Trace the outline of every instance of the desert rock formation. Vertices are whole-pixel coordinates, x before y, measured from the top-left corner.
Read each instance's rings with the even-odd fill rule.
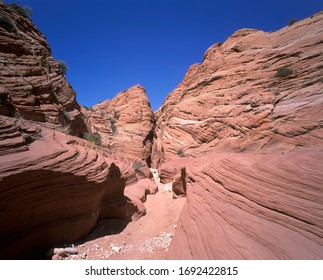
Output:
[[[7,18],[13,26],[13,31],[0,25],[0,114],[11,117],[21,117],[28,120],[53,124],[59,127],[63,127],[68,128],[70,134],[81,136],[86,130],[83,117],[80,111],[80,107],[75,99],[75,93],[71,85],[67,82],[58,62],[52,56],[50,47],[47,42],[43,34],[39,31],[28,17],[23,16],[13,8],[2,3],[0,3],[1,14]]]
[[[150,178],[151,174],[146,163],[135,157],[111,155],[93,143],[65,134],[74,134],[80,136],[87,132],[85,119],[75,98],[75,93],[66,80],[58,62],[53,58],[47,41],[28,18],[22,15],[10,6],[0,3],[1,17],[5,17],[13,29],[1,22],[0,31],[0,197],[1,204],[0,219],[2,226],[0,232],[0,258],[14,258],[38,256],[44,250],[56,245],[75,241],[91,231],[99,219],[120,218],[128,221],[135,220],[145,214],[145,207],[142,202],[146,199],[147,194],[156,192],[157,188]]]
[[[293,151],[303,147],[317,147],[321,150],[323,133],[322,126],[323,112],[322,89],[322,73],[323,58],[322,54],[323,32],[323,12],[274,32],[269,33],[252,29],[243,29],[236,32],[225,42],[215,44],[206,51],[202,63],[191,66],[180,85],[168,96],[156,114],[157,120],[153,153],[154,166],[178,156],[194,157],[203,155],[211,151],[226,152],[241,152],[245,151],[260,152],[270,152]]]
[[[98,133],[101,138],[102,146],[108,150],[111,154],[122,153],[145,160],[150,165],[151,159],[150,159],[153,137],[153,130],[155,122],[155,118],[148,99],[145,89],[141,85],[136,85],[120,93],[111,100],[107,100],[94,106],[89,110],[83,110],[85,116],[87,116],[87,123],[93,133]]]
[[[115,218],[121,218],[130,221],[138,218],[146,212],[142,202],[147,194],[156,192],[156,187],[149,178],[138,180],[136,173],[128,163],[115,157],[111,157],[99,148],[93,149],[92,144],[79,138],[66,135],[58,130],[50,129],[39,124],[33,124],[26,120],[0,116],[0,193],[1,209],[0,214],[1,226],[0,256],[7,258],[23,256],[30,252],[37,253],[56,244],[72,242],[87,234],[95,225],[98,219]],[[138,187],[133,191],[133,185]],[[125,196],[128,192],[130,197]]]
[[[323,126],[322,71],[323,16],[322,12],[275,32],[268,33],[252,29],[243,29],[236,32],[225,42],[215,44],[206,51],[202,63],[191,66],[181,83],[166,99],[160,109],[153,113],[144,88],[136,85],[91,108],[82,107],[76,102],[75,93],[66,80],[58,62],[53,58],[47,41],[29,19],[10,6],[0,3],[1,16],[0,27],[0,224],[0,258],[17,258],[36,257],[51,247],[77,241],[89,233],[101,219],[103,232],[111,232],[105,227],[114,224],[104,219],[123,219],[122,226],[146,214],[146,194],[155,194],[162,185],[153,181],[150,167],[158,168],[161,181],[168,184],[163,194],[156,195],[147,209],[158,212],[130,226],[123,237],[133,258],[136,248],[149,248],[149,255],[142,251],[141,258],[149,258],[153,254],[151,241],[166,240],[161,252],[154,257],[165,255],[175,229],[175,233],[167,255],[167,259],[323,259],[323,185]],[[122,254],[106,255],[101,247],[91,257],[126,259]],[[176,198],[186,197],[186,202],[177,224],[178,213],[172,213],[173,209],[181,210],[183,200],[171,204],[169,194]],[[147,243],[139,230],[146,226],[151,236]],[[115,235],[99,242],[101,246],[118,239]],[[86,257],[86,248],[81,247],[82,257]],[[97,245],[92,239],[85,243]],[[156,230],[151,227],[156,219]],[[135,244],[138,237],[141,243]]]
[[[168,252],[167,258],[172,259],[323,259],[323,188],[322,183],[323,153],[296,152],[285,154],[274,154],[218,153],[191,160],[191,163],[185,165],[186,173],[185,177],[187,201],[183,209],[174,238]]]
[[[193,65],[185,76],[183,82],[168,96],[156,115],[157,119],[153,152],[153,164],[159,167],[162,182],[172,182],[174,195],[187,195],[187,202],[182,212],[175,235],[168,253],[168,259],[322,259],[323,253],[323,203],[322,190],[323,108],[321,71],[323,63],[322,49],[323,35],[323,12],[272,33],[266,33],[258,30],[244,29],[235,32],[226,42],[215,44],[206,51],[202,64]]]

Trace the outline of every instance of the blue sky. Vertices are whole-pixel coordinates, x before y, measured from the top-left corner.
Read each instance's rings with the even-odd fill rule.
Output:
[[[89,107],[107,99],[112,99],[117,93],[130,87],[135,84],[140,84],[145,87],[154,111],[158,109],[166,97],[181,81],[190,65],[202,61],[203,55],[207,48],[217,42],[223,42],[235,31],[242,28],[253,28],[269,31],[277,30],[283,27],[293,18],[301,19],[323,10],[323,0],[278,0],[246,1],[186,0],[42,0],[18,0],[14,1],[4,0],[8,4],[14,2],[32,7],[32,20],[46,37],[52,49],[53,54],[56,59],[65,61],[70,69],[66,77],[77,93],[77,99],[80,104]]]

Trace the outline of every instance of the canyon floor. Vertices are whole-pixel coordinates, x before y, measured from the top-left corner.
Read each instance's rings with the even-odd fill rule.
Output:
[[[81,259],[93,260],[112,259],[116,260],[157,259],[165,259],[167,251],[169,247],[175,231],[180,214],[186,200],[186,198],[181,198],[173,199],[171,185],[160,183],[157,172],[153,171],[155,182],[160,190],[154,195],[148,195],[145,203],[146,211],[146,215],[135,221],[128,223],[126,221],[116,219],[99,221],[95,229],[86,237],[74,245],[79,254],[70,256],[64,259],[80,260]]]

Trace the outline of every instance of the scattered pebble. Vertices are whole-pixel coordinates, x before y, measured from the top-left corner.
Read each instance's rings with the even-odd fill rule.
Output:
[[[112,251],[116,252],[120,252],[122,248],[123,247],[113,246],[112,245],[112,249],[111,247]]]
[[[53,258],[57,259],[66,257],[72,255],[77,255],[78,253],[77,249],[74,247],[68,247],[66,248],[55,248],[51,251],[52,253],[52,260]]]
[[[159,235],[159,236],[146,240],[146,242],[141,246],[140,251],[142,252],[146,252],[153,253],[154,250],[158,248],[161,249],[166,250],[170,245],[173,235],[170,233],[161,232]]]

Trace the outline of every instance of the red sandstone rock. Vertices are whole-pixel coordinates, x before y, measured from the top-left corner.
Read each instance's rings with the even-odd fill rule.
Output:
[[[174,198],[186,196],[187,184],[187,178],[186,169],[187,168],[183,167],[180,172],[178,172],[173,180],[172,185],[173,196]]]
[[[80,107],[75,99],[75,92],[66,80],[64,75],[60,68],[58,63],[52,56],[50,48],[44,36],[27,17],[23,16],[7,5],[0,3],[0,11],[4,13],[12,22],[16,27],[16,32],[9,32],[0,25],[0,115],[12,117],[21,117],[28,120],[53,124],[58,127],[68,127],[69,133],[75,135],[82,135],[86,130],[83,117],[80,111]]]
[[[321,70],[323,63],[322,49],[323,31],[323,12],[277,31],[269,33],[251,29],[243,29],[236,32],[223,44],[218,43],[210,47],[206,52],[202,63],[191,66],[180,85],[168,95],[162,106],[156,113],[157,120],[155,132],[156,136],[153,147],[153,166],[179,156],[193,157],[202,155],[211,151],[224,152],[258,151],[267,152],[293,151],[306,147],[321,148],[323,133],[322,127],[323,111]],[[293,71],[289,76],[277,76],[277,70],[285,66]]]
[[[146,213],[145,205],[142,203],[146,201],[146,196],[149,194],[155,194],[158,190],[156,184],[150,179],[146,178],[136,182],[135,184],[130,185],[126,187],[124,192],[125,196],[126,196],[131,199],[131,201],[135,203],[136,207],[136,211],[134,211],[134,215],[132,216],[132,220],[136,220]]]
[[[275,154],[211,154],[205,157],[194,160],[191,164],[186,166],[187,174],[187,201],[179,220],[175,235],[168,253],[168,259],[322,259],[323,255],[323,172],[323,153],[301,152],[303,153]]]
[[[148,184],[147,179],[138,182],[141,191],[131,192],[131,199],[123,194],[127,183],[137,181],[136,173],[131,167],[115,157],[111,158],[98,147],[94,150],[89,142],[48,128],[41,124],[33,124],[28,121],[0,116],[0,199],[1,203],[0,220],[1,225],[0,234],[0,258],[15,258],[37,253],[59,244],[74,242],[89,232],[95,225],[99,217],[105,219],[109,218],[136,219],[145,212],[140,200],[149,192],[153,193],[152,186]]]
[[[188,196],[167,258],[174,259],[323,259],[322,193],[322,125],[323,113],[321,68],[322,64],[322,13],[273,33],[244,29],[237,31],[223,44],[216,44],[207,49],[202,63],[191,66],[183,81],[166,99],[162,107],[156,113],[157,125],[154,131],[155,118],[143,87],[137,85],[117,95],[114,99],[103,102],[81,113],[72,89],[50,53],[50,49],[44,37],[31,22],[0,2],[0,8],[17,24],[17,34],[0,27],[0,109],[0,136],[0,224],[0,258],[18,258],[40,252],[56,245],[75,241],[89,232],[99,219],[116,218],[135,220],[145,213],[144,204],[146,195],[157,191],[148,168],[153,140],[153,161],[160,171],[160,177],[163,182],[172,182],[175,196]],[[85,130],[84,115],[89,129],[101,136],[103,149],[80,138],[65,135],[56,129],[63,127],[71,133],[81,136]],[[293,73],[284,77],[275,74],[282,66],[292,69]],[[155,216],[160,219],[167,210]],[[226,151],[246,153],[225,154]]]
[[[118,94],[111,100],[108,100],[93,106],[91,110],[82,110],[87,117],[87,123],[93,133],[97,133],[101,136],[102,146],[112,154],[119,153],[125,154],[145,160],[150,165],[150,155],[153,138],[154,114],[151,108],[144,88],[138,84],[129,89]]]
[[[74,241],[88,233],[95,225],[98,219],[115,218],[134,220],[145,214],[145,208],[141,200],[145,200],[146,194],[155,192],[152,185],[148,183],[151,174],[145,161],[149,158],[152,126],[155,120],[143,87],[136,86],[113,99],[107,113],[100,110],[100,114],[110,113],[113,107],[117,109],[112,112],[120,114],[116,122],[118,139],[124,141],[124,147],[130,147],[126,154],[111,155],[92,143],[77,138],[69,137],[61,133],[62,127],[65,133],[81,136],[87,131],[82,113],[75,99],[75,92],[67,82],[58,62],[53,58],[50,48],[46,40],[29,19],[23,16],[7,5],[0,3],[0,8],[17,29],[13,31],[0,26],[0,116],[0,202],[0,221],[3,226],[0,231],[0,257],[11,258],[35,254],[54,245]],[[125,188],[129,184],[129,198],[125,194]],[[111,128],[112,122],[106,125]],[[133,189],[138,185],[138,190]]]
[[[192,159],[186,159],[188,158],[184,159],[175,159],[166,162],[161,165],[158,170],[159,175],[161,183],[168,183],[172,182],[176,174],[178,174],[182,168],[186,166]]]

